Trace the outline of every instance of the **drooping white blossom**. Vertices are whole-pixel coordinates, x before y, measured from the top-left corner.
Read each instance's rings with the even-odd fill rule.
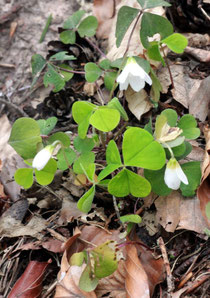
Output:
[[[31,166],[39,171],[43,169],[46,165],[52,156],[53,151],[55,146],[49,145],[47,146],[37,153],[33,160],[32,164],[33,165]]]
[[[171,158],[168,162],[166,168],[164,176],[164,180],[166,185],[170,188],[174,190],[175,190],[179,189],[181,182],[182,182],[187,185],[188,185],[188,180],[186,176],[181,167],[175,158]]]
[[[125,66],[121,73],[117,78],[117,81],[120,85],[120,90],[127,90],[129,83],[131,87],[135,92],[138,92],[145,87],[145,82],[146,82],[150,85],[152,85],[152,81],[150,77],[144,70],[136,61],[133,57],[129,57]]]

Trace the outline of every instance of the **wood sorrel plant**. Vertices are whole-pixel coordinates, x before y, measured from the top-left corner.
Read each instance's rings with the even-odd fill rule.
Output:
[[[157,117],[154,129],[151,121],[143,128],[128,126],[129,120],[126,112],[117,97],[113,95],[118,83],[121,90],[126,90],[129,84],[136,91],[140,91],[148,83],[153,90],[153,101],[159,101],[161,86],[148,61],[139,57],[127,57],[130,42],[134,30],[141,16],[140,38],[149,58],[154,60],[161,61],[165,66],[165,59],[161,51],[163,45],[177,53],[182,53],[187,44],[186,38],[180,34],[173,32],[172,24],[165,18],[148,12],[147,9],[159,6],[170,6],[166,1],[156,0],[137,0],[141,6],[140,9],[124,6],[119,10],[116,28],[116,45],[119,47],[131,23],[136,19],[132,28],[127,47],[123,57],[114,61],[110,61],[106,58],[98,63],[89,62],[85,64],[84,70],[73,69],[71,62],[77,58],[64,51],[57,53],[46,60],[40,54],[35,54],[32,58],[33,87],[41,73],[44,73],[43,82],[46,87],[51,83],[54,87],[53,91],[57,92],[65,87],[66,82],[70,81],[75,73],[85,76],[86,81],[92,83],[102,78],[105,86],[110,92],[110,101],[105,105],[101,96],[102,105],[97,105],[87,101],[75,101],[72,107],[72,113],[74,120],[78,125],[78,136],[70,139],[69,135],[63,132],[51,133],[57,122],[56,117],[36,121],[30,118],[19,118],[13,125],[9,143],[24,160],[28,167],[17,170],[14,177],[17,183],[27,189],[32,186],[34,179],[41,185],[48,185],[53,181],[56,170],[70,170],[80,184],[84,184],[88,189],[78,202],[78,208],[84,212],[90,212],[96,192],[96,186],[105,188],[113,197],[125,197],[129,195],[136,197],[145,197],[152,191],[160,195],[167,195],[174,189],[180,189],[184,196],[193,196],[200,181],[201,174],[199,162],[190,162],[179,164],[180,160],[186,157],[193,148],[187,140],[196,139],[200,134],[196,121],[192,115],[186,115],[179,119],[177,113],[170,109],[165,110]],[[102,53],[89,38],[95,34],[97,27],[97,19],[91,15],[84,19],[84,11],[77,11],[64,22],[63,29],[59,39],[65,44],[75,44],[77,33]],[[107,242],[102,250],[106,258],[106,262],[101,261],[95,268],[105,268],[101,271],[94,272],[95,280],[90,283],[92,291],[97,284],[98,279],[111,274],[116,268],[115,252]],[[84,271],[85,278],[90,278],[92,268],[88,262],[87,253],[82,253],[71,260],[73,264],[87,263],[86,271]],[[132,214],[120,217],[122,222],[139,223],[142,219],[137,215]],[[105,152],[104,161],[95,163],[96,152],[95,147],[103,148]],[[92,258],[101,253],[101,247],[91,251]],[[161,40],[149,42],[149,38],[158,33]],[[139,175],[137,171],[140,167],[144,169],[144,177]],[[107,133],[114,130],[113,139],[107,138]],[[118,126],[120,121],[124,123],[120,129]],[[84,284],[81,280],[81,288],[85,290]],[[88,129],[92,125],[92,130]]]

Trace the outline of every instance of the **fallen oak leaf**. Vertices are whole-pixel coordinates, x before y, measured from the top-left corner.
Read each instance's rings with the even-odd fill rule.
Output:
[[[126,293],[129,297],[136,298],[140,297],[143,298],[149,298],[150,296],[148,277],[142,265],[140,260],[139,260],[136,247],[133,245],[127,245],[126,248],[126,260],[125,264],[126,272],[125,285]]]
[[[42,289],[42,283],[45,271],[47,267],[51,262],[51,258],[48,262],[44,262],[32,261],[31,260],[24,272],[14,285],[11,291],[8,296],[8,298],[12,298],[19,297],[24,298],[35,297],[39,297],[41,293]]]

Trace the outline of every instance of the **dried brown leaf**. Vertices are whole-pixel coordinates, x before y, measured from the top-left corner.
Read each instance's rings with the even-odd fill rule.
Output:
[[[191,94],[192,96],[189,101],[189,113],[196,117],[197,118],[202,121],[205,121],[206,117],[209,115],[210,103],[210,76],[201,81],[199,88],[192,93]]]
[[[128,103],[128,106],[130,110],[135,116],[138,120],[140,120],[142,115],[150,111],[153,106],[149,99],[147,92],[143,89],[138,92],[133,91],[133,90],[130,86],[125,92],[126,99]]]
[[[81,212],[77,207],[77,202],[72,201],[72,200],[67,197],[68,198],[64,198],[62,203],[62,207],[60,212],[60,216],[58,222],[59,225],[67,224],[67,223],[71,222],[75,219],[82,216],[83,215],[85,215],[85,213]]]
[[[128,297],[137,298],[141,297],[144,298],[149,298],[150,296],[149,286],[148,282],[148,278],[142,265],[138,257],[137,250],[135,246],[133,245],[127,245],[126,248],[127,256],[125,264],[126,266],[126,273],[125,286]]]
[[[116,9],[116,5],[122,1],[120,0],[115,0],[117,1],[111,0],[94,0],[93,9],[93,13],[96,18],[97,18],[98,22],[99,26],[98,24],[97,32],[96,34],[98,38],[105,39],[109,37],[110,31],[112,26],[114,15],[115,17]]]
[[[42,289],[42,282],[45,271],[48,265],[51,261],[46,262],[30,261],[30,262],[21,277],[16,282],[8,296],[8,298],[12,298],[19,297],[24,298],[35,297],[39,297],[41,293]]]
[[[164,228],[167,232],[173,232],[179,229],[185,229],[194,231],[199,233],[203,233],[207,226],[203,218],[199,205],[199,201],[196,197],[192,198],[188,198],[184,197],[177,191],[173,191],[171,194],[165,197],[160,197],[155,201],[155,205],[157,209],[157,215],[156,213],[157,220]]]
[[[207,218],[206,211],[206,206],[210,201],[210,129],[207,125],[204,129],[204,133],[206,141],[205,155],[202,167],[202,177],[200,186],[198,189],[197,194],[200,201],[200,206],[202,214],[206,221],[209,227],[210,225],[210,219]]]
[[[192,97],[194,96],[200,86],[202,80],[198,80],[190,78],[188,74],[187,75],[185,66],[176,64],[172,64],[171,63],[170,68],[172,74],[174,85],[174,89],[171,90],[173,96],[176,101],[180,103],[185,107],[188,108]],[[169,86],[171,86],[171,82],[167,67],[163,67],[158,73],[158,77],[162,86],[162,93],[167,93],[168,91]]]

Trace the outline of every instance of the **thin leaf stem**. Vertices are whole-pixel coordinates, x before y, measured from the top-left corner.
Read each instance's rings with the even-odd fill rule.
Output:
[[[162,45],[161,46],[161,50],[162,50],[166,65],[168,69],[171,82],[172,88],[173,90],[175,88],[174,85],[173,77],[171,71],[168,61],[168,60],[164,51],[164,49]]]
[[[85,37],[85,40],[94,48],[98,51],[101,55],[102,56],[106,59],[108,59],[105,53],[94,43],[87,37]]]

